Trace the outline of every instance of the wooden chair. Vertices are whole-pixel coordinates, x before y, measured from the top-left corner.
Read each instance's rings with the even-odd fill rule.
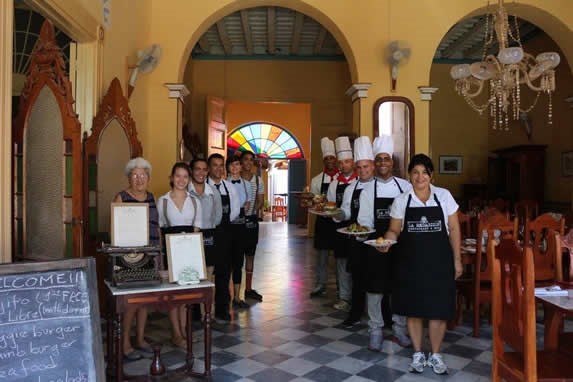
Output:
[[[517,219],[509,220],[505,214],[499,213],[495,213],[488,216],[482,216],[478,225],[478,233],[476,241],[476,251],[474,264],[473,297],[473,337],[479,337],[480,327],[480,308],[483,303],[490,303],[492,298],[491,281],[491,265],[487,258],[483,254],[483,233],[487,232],[489,242],[495,238],[496,232],[499,232],[499,239],[509,238],[517,243]]]
[[[508,212],[509,212],[509,201],[506,200],[501,198],[499,198],[492,200],[488,201],[488,207],[492,207],[503,213]]]
[[[278,217],[279,219],[280,217],[283,222],[286,221],[287,213],[287,208],[285,205],[284,199],[280,196],[276,196],[274,199],[274,203],[272,207],[272,221],[278,221]]]
[[[515,203],[514,208],[514,215],[518,217],[518,224],[524,224],[527,219],[531,220],[536,218],[539,214],[539,209],[538,202],[534,200],[522,200]]]
[[[525,223],[524,242],[524,246],[530,246],[534,255],[535,273],[536,286],[552,285],[555,281],[556,269],[556,263],[555,252],[548,252],[547,237],[551,231],[555,231],[562,235],[564,234],[564,218],[555,219],[555,215],[549,213],[545,213],[534,220],[527,219]]]
[[[496,382],[503,380],[508,381],[530,382],[539,381],[568,381],[573,380],[573,364],[570,358],[558,351],[536,351],[535,298],[534,294],[535,282],[533,255],[531,247],[527,247],[522,251],[513,240],[502,239],[497,247],[494,241],[488,242],[488,255],[492,264],[493,306],[493,347],[492,380]],[[507,344],[514,351],[506,351]]]
[[[460,225],[461,232],[461,236],[462,240],[468,238],[473,238],[472,233],[471,235],[472,217],[468,214],[464,213],[458,210],[457,214],[459,223]]]

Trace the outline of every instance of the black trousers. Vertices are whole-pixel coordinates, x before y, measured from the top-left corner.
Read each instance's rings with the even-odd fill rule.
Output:
[[[352,296],[351,309],[348,317],[351,319],[358,320],[364,312],[366,303],[366,294],[368,285],[366,276],[367,270],[367,265],[365,253],[366,249],[365,245],[353,239],[348,242],[349,262],[349,268],[352,278]]]
[[[231,271],[231,262],[229,241],[225,231],[228,231],[226,225],[217,227],[215,234],[215,242],[216,260],[214,266],[215,290],[215,314],[228,313],[230,301],[229,282]]]

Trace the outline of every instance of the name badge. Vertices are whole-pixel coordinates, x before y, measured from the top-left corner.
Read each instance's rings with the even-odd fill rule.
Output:
[[[379,209],[376,209],[376,219],[386,219],[384,220],[390,219],[390,209],[388,208],[383,208]]]
[[[440,232],[442,229],[442,225],[441,220],[434,221],[430,221],[423,215],[419,221],[407,221],[407,228],[408,232],[417,233],[427,233]]]
[[[225,214],[229,214],[230,212],[230,205],[223,205],[222,208],[222,213]]]
[[[337,193],[336,195],[336,199],[337,205],[340,205],[342,202],[343,198],[343,194],[341,193]]]
[[[359,208],[359,199],[353,199],[352,202],[352,206],[355,208]]]
[[[213,246],[214,244],[214,236],[203,236],[203,242],[204,246]]]
[[[257,228],[257,223],[256,221],[248,220],[246,222],[246,228],[249,229],[253,229]]]

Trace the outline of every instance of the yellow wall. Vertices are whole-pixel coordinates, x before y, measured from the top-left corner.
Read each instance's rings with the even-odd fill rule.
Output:
[[[320,139],[324,136],[336,137],[340,133],[352,130],[352,107],[350,98],[344,94],[350,83],[348,66],[345,62],[287,61],[212,61],[194,60],[189,65],[185,75],[185,83],[191,91],[191,102],[186,104],[186,116],[189,120],[193,130],[198,132],[204,146],[206,141],[205,102],[207,95],[223,97],[233,106],[232,110],[238,110],[237,105],[248,108],[244,110],[254,116],[261,112],[243,102],[305,103],[310,105],[311,129],[309,140],[310,146],[304,148],[306,159],[311,162],[310,174],[318,172],[322,165],[320,149]],[[230,110],[227,109],[227,123],[229,131],[235,127]],[[273,117],[278,124],[289,116],[278,113]],[[285,128],[299,128],[296,123],[286,121]],[[257,119],[245,115],[244,122]],[[295,133],[302,143],[305,139]],[[271,106],[265,106],[265,114]],[[300,127],[304,129],[310,125],[306,124]]]
[[[455,93],[449,71],[452,65],[436,64],[432,66],[431,77],[431,85],[439,88],[431,104],[430,117],[431,125],[430,129],[432,157],[438,167],[439,155],[462,155],[464,168],[462,175],[441,175],[436,171],[436,184],[450,189],[455,196],[461,197],[461,184],[466,183],[487,183],[487,164],[488,152],[501,148],[519,145],[536,144],[548,145],[546,153],[545,180],[545,201],[571,203],[573,188],[573,177],[561,177],[561,153],[565,151],[573,151],[573,110],[563,100],[572,94],[573,79],[568,62],[559,47],[543,32],[531,40],[524,43],[524,50],[534,56],[544,51],[557,51],[562,57],[561,63],[556,69],[556,77],[557,89],[553,96],[553,124],[549,126],[547,117],[548,109],[547,97],[542,95],[534,109],[529,113],[533,132],[530,141],[521,123],[516,121],[510,123],[510,130],[493,130],[487,118],[481,116],[467,105],[463,99]],[[528,107],[534,101],[535,93],[525,89],[521,94],[523,108]]]

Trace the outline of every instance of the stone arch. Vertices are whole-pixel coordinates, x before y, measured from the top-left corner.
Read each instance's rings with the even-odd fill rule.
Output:
[[[263,6],[276,6],[291,9],[302,13],[314,19],[328,30],[336,40],[342,49],[348,64],[351,80],[353,83],[358,82],[358,67],[355,56],[345,35],[335,22],[326,14],[316,7],[309,4],[304,0],[246,0],[239,2],[234,2],[221,7],[203,20],[203,21],[195,30],[189,39],[184,49],[180,58],[178,74],[178,81],[182,82],[184,77],[185,69],[190,59],[190,54],[194,45],[198,42],[199,38],[214,24],[219,20],[225,16],[241,9],[251,8]]]
[[[573,40],[573,32],[568,26],[566,22],[559,17],[556,8],[555,12],[550,12],[548,5],[546,9],[534,5],[512,2],[508,2],[504,4],[507,11],[510,16],[517,16],[541,28],[559,47],[565,56],[571,70],[573,73],[573,45],[569,42]],[[440,35],[439,40],[434,42],[435,49],[431,53],[435,52],[439,44],[450,28],[458,22],[467,18],[488,13],[492,11],[498,4],[490,4],[490,7],[482,6],[471,9],[460,10],[460,17],[450,23],[445,22],[441,25],[443,29]],[[427,76],[429,84],[431,69],[431,62],[428,67]]]

